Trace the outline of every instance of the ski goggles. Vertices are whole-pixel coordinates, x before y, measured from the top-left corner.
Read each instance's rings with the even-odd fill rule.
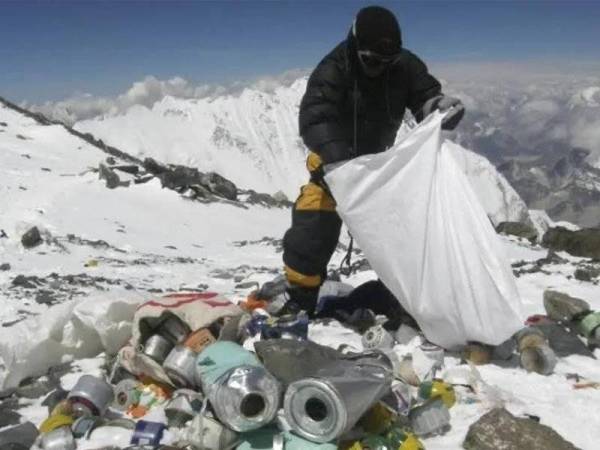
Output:
[[[374,52],[370,50],[358,50],[358,56],[364,65],[368,67],[374,68],[389,65],[394,63],[399,60],[401,54],[397,53],[392,55],[384,55]]]

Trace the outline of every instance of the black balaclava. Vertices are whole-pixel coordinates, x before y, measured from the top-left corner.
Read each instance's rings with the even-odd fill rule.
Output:
[[[353,24],[353,33],[357,46],[358,50],[369,50],[383,56],[391,56],[396,55],[402,50],[402,45],[401,30],[394,14],[390,11],[382,7],[376,6],[362,8],[358,13]],[[366,75],[372,77],[380,75],[385,69],[385,65],[378,67],[370,67],[365,65],[361,58],[358,58],[361,66]]]

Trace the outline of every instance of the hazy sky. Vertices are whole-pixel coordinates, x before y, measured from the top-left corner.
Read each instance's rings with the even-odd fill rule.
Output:
[[[296,68],[311,68],[335,45],[345,37],[355,13],[360,7],[374,3],[361,1],[184,1],[25,1],[0,0],[0,94],[16,101],[28,100],[34,102],[61,99],[79,92],[111,96],[123,91],[135,81],[150,75],[163,79],[179,76],[198,83],[225,83],[273,74]],[[376,3],[390,8],[397,14],[402,28],[405,45],[431,63],[455,64],[502,61],[515,62],[540,62],[565,69],[569,64],[596,63],[600,60],[600,1],[385,1]]]

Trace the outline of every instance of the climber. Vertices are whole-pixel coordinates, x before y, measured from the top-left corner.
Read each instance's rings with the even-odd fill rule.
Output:
[[[402,47],[401,30],[394,14],[385,8],[372,5],[359,11],[345,40],[324,57],[311,74],[300,106],[299,121],[300,134],[308,149],[307,168],[310,174],[310,181],[302,187],[292,211],[292,225],[285,234],[283,244],[284,269],[287,280],[287,302],[284,312],[303,310],[312,313],[315,307],[319,288],[327,276],[327,265],[337,245],[342,222],[336,211],[336,203],[323,179],[324,174],[337,163],[365,154],[382,152],[393,144],[407,107],[419,122],[436,109],[447,112],[442,125],[442,129],[453,130],[464,116],[464,107],[459,99],[444,95],[439,82],[429,73],[425,64],[414,54]]]

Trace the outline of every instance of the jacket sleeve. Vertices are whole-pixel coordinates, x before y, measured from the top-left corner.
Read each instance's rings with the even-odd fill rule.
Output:
[[[423,61],[410,51],[406,50],[406,59],[405,61],[408,79],[409,91],[407,106],[415,117],[419,123],[424,117],[423,108],[424,104],[432,98],[441,95],[441,85],[439,81],[429,73],[427,67]]]
[[[316,68],[311,75],[308,82],[307,88],[300,105],[299,122],[300,134],[306,146],[319,155],[325,164],[351,158],[351,144],[348,139],[348,134],[344,127],[341,115],[341,106],[346,93],[344,76],[342,70],[332,58],[326,57]]]

